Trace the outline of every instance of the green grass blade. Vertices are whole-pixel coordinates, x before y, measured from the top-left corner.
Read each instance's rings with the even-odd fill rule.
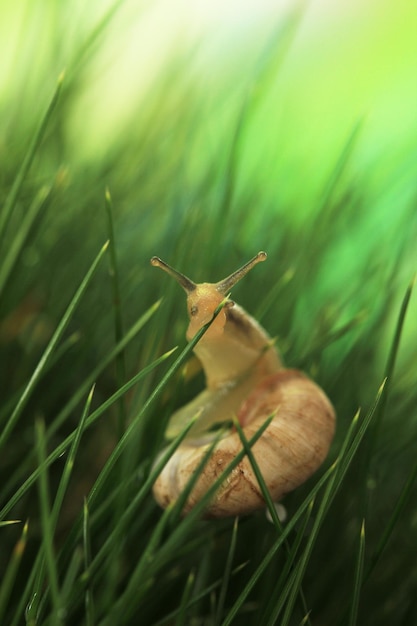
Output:
[[[28,526],[28,521],[24,525],[21,536],[16,544],[6,570],[2,575],[0,583],[0,624],[6,623],[3,621],[6,612],[8,603],[18,571],[21,560],[27,544]]]
[[[131,422],[121,438],[115,447],[90,492],[88,500],[90,506],[101,490],[114,466],[130,439],[138,424],[150,407],[160,395],[169,381],[189,356],[197,343],[208,329],[215,318],[227,302],[226,297],[217,308],[212,319],[199,330],[194,337],[185,347],[146,401],[141,409]]]
[[[77,453],[93,397],[94,388],[92,388],[86,402],[85,407],[70,448],[57,490],[53,506],[50,513],[48,521],[48,532],[54,537],[61,509],[68,486],[74,465],[75,458]],[[42,595],[42,589],[47,555],[40,552],[32,569],[32,574],[37,580],[33,594],[36,598],[33,604],[33,609],[36,613],[43,600]],[[40,476],[47,471],[45,467]],[[43,460],[45,466],[46,457]],[[64,590],[61,595],[64,597]]]
[[[189,602],[192,592],[195,581],[195,574],[192,570],[189,575],[182,595],[178,614],[175,622],[175,626],[187,626],[188,623],[187,618],[187,610],[189,606]]]
[[[369,567],[364,578],[365,582],[369,579],[384,551],[386,546],[401,515],[413,492],[413,488],[417,478],[417,462],[416,462],[402,490],[392,513],[387,523],[376,548],[372,555]]]
[[[251,465],[252,469],[257,480],[272,520],[279,534],[282,534],[283,530],[282,525],[279,519],[277,511],[267,486],[265,482],[257,462],[251,449],[248,445],[248,442],[244,433],[237,419],[235,419],[234,424]],[[300,598],[304,609],[307,610],[303,591],[300,588]],[[288,555],[291,552],[290,545],[286,541],[284,545]]]
[[[62,605],[65,607],[69,606],[73,588],[79,575],[83,565],[83,552],[80,546],[78,546],[73,552],[70,561],[66,567],[65,576],[62,583],[61,590]],[[48,618],[44,621],[48,622]]]
[[[371,423],[372,419],[376,413],[383,391],[383,384],[377,394],[375,402],[373,406],[359,426],[351,444],[348,436],[346,439],[339,456],[335,472],[328,482],[313,526],[310,533],[304,552],[298,562],[294,574],[292,587],[289,594],[288,600],[281,623],[283,626],[287,626],[291,619],[296,598],[313,549],[325,517],[350,465],[365,434]]]
[[[332,202],[334,195],[342,176],[345,171],[351,157],[355,148],[363,128],[364,123],[364,119],[359,119],[353,126],[347,139],[328,178],[322,195],[321,204],[317,211],[317,227],[324,233],[321,222],[329,217],[328,213],[331,211],[333,206],[337,206],[337,204]]]
[[[95,46],[97,46],[99,40],[109,25],[119,9],[126,0],[116,0],[108,9],[94,27],[82,43],[77,49],[75,54],[68,67],[68,83],[70,83],[73,78],[77,78],[81,70],[83,65],[89,57]]]
[[[31,377],[18,401],[14,410],[8,421],[4,427],[0,436],[0,449],[4,446],[24,409],[34,390],[44,369],[57,346],[63,334],[69,323],[72,316],[88,286],[108,246],[107,242],[102,248],[91,266],[85,276],[67,308],[37,365]]]
[[[179,522],[182,512],[191,493],[213,452],[215,447],[222,436],[222,432],[220,429],[205,452],[195,470],[187,482],[186,486],[179,495],[175,503],[171,506],[169,510],[170,523],[173,528]]]
[[[285,599],[288,593],[285,589],[286,584],[290,588],[291,573],[303,539],[304,539],[314,506],[314,498],[309,504],[306,513],[296,534],[296,539],[292,545],[276,587],[278,589],[282,588],[283,592],[277,601],[273,595],[271,601],[265,612],[265,616],[262,622],[267,626],[274,626],[284,606]],[[308,611],[305,618],[305,623],[309,625],[310,621]],[[307,611],[304,597],[302,597],[303,607]]]
[[[73,394],[68,402],[49,428],[47,434],[48,438],[52,437],[80,402],[99,376],[111,362],[117,358],[117,357],[133,339],[152,317],[160,306],[161,301],[160,299],[146,310],[144,314],[137,320],[120,341],[100,362],[83,381],[83,382]],[[159,360],[154,361],[154,364],[158,364],[173,352],[169,351]],[[145,367],[142,371],[147,373],[153,369],[152,363],[149,369]],[[121,395],[119,389],[117,400],[121,398],[124,392]],[[125,389],[124,385],[121,389]],[[132,377],[131,381],[135,380]]]
[[[230,473],[241,461],[245,455],[245,450],[242,450],[221,474],[204,496],[170,533],[165,542],[161,543],[163,532],[167,527],[168,522],[171,522],[171,511],[176,506],[168,507],[163,513],[141,559],[140,563],[130,578],[128,586],[110,612],[107,620],[103,624],[110,626],[119,614],[126,616],[128,609],[133,611],[134,601],[138,602],[139,594],[138,590],[145,587],[145,583],[141,580],[142,574],[147,579],[153,576],[172,560],[172,556],[187,536],[191,534],[197,520],[211,498]],[[262,435],[270,423],[271,418],[266,421],[249,441],[249,445],[253,446]],[[208,455],[204,459],[200,465],[200,472],[206,461]],[[155,546],[159,546],[159,551],[155,552]],[[177,516],[174,511],[174,520]]]
[[[268,488],[265,482],[261,472],[251,449],[248,444],[248,441],[238,420],[235,418],[233,422],[249,461],[255,476],[257,480],[268,510],[271,516],[274,525],[279,533],[282,533],[282,526]]]
[[[237,540],[237,535],[239,518],[237,516],[234,521],[230,543],[222,579],[222,583],[220,588],[219,597],[217,604],[214,626],[221,624],[223,614],[227,595],[227,591],[231,576],[233,560],[235,555]]]
[[[381,387],[374,405],[358,429],[359,412],[355,415],[344,441],[338,459],[321,478],[316,484],[293,517],[286,526],[283,532],[277,540],[271,547],[268,553],[255,571],[238,598],[221,626],[230,626],[246,599],[274,556],[296,524],[315,498],[320,489],[328,482],[318,515],[313,530],[317,533],[323,517],[332,499],[341,483],[373,416],[382,392]],[[315,539],[310,540],[304,553],[303,560],[298,561],[298,581],[296,577],[296,570],[292,573],[294,586],[293,601],[298,593],[304,566],[307,565],[309,554]],[[286,597],[282,597],[279,602],[284,601]]]
[[[345,324],[337,328],[323,336],[316,339],[311,347],[309,347],[307,352],[300,357],[298,367],[302,369],[312,360],[316,357],[321,355],[324,349],[344,337],[350,332],[355,329],[364,322],[365,317],[365,313],[362,312],[354,317]]]
[[[123,395],[156,367],[163,362],[171,355],[174,350],[172,350],[157,359],[147,367],[142,370],[123,386],[124,387],[116,392],[90,415],[86,420],[85,429],[89,428],[100,417],[107,411],[107,409]],[[5,517],[38,478],[40,473],[44,469],[38,466],[21,485],[0,511],[0,518]],[[76,431],[74,431],[48,455],[45,461],[45,467],[49,466],[63,454],[71,444],[76,435]]]
[[[74,332],[66,339],[62,343],[56,350],[41,373],[39,380],[41,380],[59,361],[66,353],[69,350],[78,342],[81,336],[79,332]],[[21,394],[23,393],[24,387],[22,386],[7,402],[0,410],[0,424],[13,410],[13,408],[16,404]]]
[[[405,320],[415,282],[415,276],[407,288],[402,301],[396,325],[393,339],[388,357],[385,371],[386,383],[386,388],[378,413],[378,417],[374,425],[373,430],[372,445],[368,456],[372,456],[372,451],[375,447],[381,425],[386,409],[389,393],[391,387],[402,334]]]
[[[51,188],[45,188],[40,190],[34,199],[22,221],[16,234],[12,240],[10,245],[2,260],[0,267],[0,302],[2,297],[5,287],[16,264],[19,259],[24,246],[26,242],[34,222],[45,206],[51,194]]]
[[[107,559],[111,558],[113,546],[121,541],[125,532],[133,517],[141,507],[153,484],[163,468],[169,459],[187,435],[193,424],[192,420],[175,439],[170,444],[152,468],[147,478],[135,496],[121,516],[116,526],[90,563],[88,573],[92,577],[99,569],[103,567]]]
[[[210,595],[215,591],[220,588],[223,582],[223,576],[222,578],[209,585],[204,589],[200,592],[194,595],[191,599],[189,603],[190,607],[199,602],[203,599]],[[155,623],[154,626],[162,626],[167,623],[171,624],[178,613],[178,608],[166,615]],[[247,566],[247,563],[237,566],[231,573],[231,576],[233,576],[240,572],[243,568]]]
[[[1,521],[0,524],[0,528],[5,527],[10,525],[19,524],[21,523],[21,520],[7,520],[5,521]]]
[[[92,587],[90,583],[90,576],[89,574],[92,560],[91,541],[90,518],[88,505],[85,497],[84,501],[83,514],[83,539],[84,557],[85,577],[87,580],[86,585],[84,602],[86,619],[86,626],[94,626],[95,621],[94,600]]]
[[[252,575],[222,623],[222,626],[229,626],[235,618],[250,593],[274,557],[277,552],[283,545],[285,540],[293,530],[298,522],[302,517],[310,506],[312,501],[316,498],[316,496],[332,475],[336,465],[332,465],[316,484],[286,526],[282,533],[272,545],[267,554]]]
[[[165,563],[165,560],[169,561],[169,556],[175,545],[180,544],[192,529],[196,520],[200,518],[205,508],[215,493],[237,465],[239,464],[246,455],[246,451],[243,448],[235,457],[231,463],[226,467],[207,491],[204,496],[187,514],[180,524],[175,528],[158,554],[158,559],[161,559],[161,564]],[[248,445],[251,447],[258,441],[270,424],[272,417],[265,421],[248,442]],[[158,564],[156,558],[154,564]]]
[[[86,404],[79,423],[74,435],[58,488],[51,513],[51,525],[54,531],[57,524],[58,519],[74,466],[75,460],[79,447],[89,413],[95,387],[93,386],[87,398]]]
[[[61,74],[58,79],[55,91],[43,117],[29,145],[28,149],[18,170],[13,183],[2,210],[0,213],[0,249],[4,238],[9,221],[13,211],[24,181],[27,175],[37,151],[38,150],[57,104],[65,75]]]
[[[52,523],[50,500],[50,488],[46,468],[40,473],[39,480],[39,491],[40,513],[42,536],[42,543],[45,556],[46,569],[48,574],[48,580],[51,594],[51,598],[54,614],[54,621],[57,625],[62,623],[62,605],[58,579],[57,563],[53,544],[54,534]],[[44,425],[41,421],[37,421],[35,430],[36,434],[36,444],[38,455],[38,460],[39,466],[45,467],[46,451],[46,447],[45,430]]]
[[[109,267],[113,298],[115,337],[116,344],[122,343],[124,333],[122,317],[120,286],[116,248],[113,215],[113,206],[110,191],[106,188],[105,197],[105,206],[107,218],[107,222],[109,243]],[[115,358],[116,374],[116,380],[120,388],[126,381],[126,367],[124,349],[121,349]],[[126,419],[126,410],[124,398],[121,398],[118,404],[119,409],[118,420],[118,438],[120,438],[125,429]]]
[[[248,443],[241,427],[237,420],[235,420],[235,426],[246,452],[266,503],[273,522],[279,534],[282,535],[283,529],[269,491],[252,451],[248,446]],[[303,590],[300,587],[300,599],[304,610],[307,611],[305,599]],[[287,541],[285,541],[284,544],[288,558],[291,553],[291,549]],[[288,560],[288,564],[292,561]]]
[[[360,594],[363,582],[363,574],[365,550],[365,521],[363,520],[361,527],[357,558],[355,572],[353,594],[349,619],[349,626],[356,626],[357,622],[359,604]]]

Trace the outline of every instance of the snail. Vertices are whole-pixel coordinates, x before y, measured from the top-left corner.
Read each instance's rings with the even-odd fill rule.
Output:
[[[242,449],[242,441],[232,422],[233,418],[237,419],[247,439],[251,438],[272,414],[273,419],[253,447],[252,451],[272,498],[276,502],[307,480],[323,462],[327,454],[334,434],[335,414],[333,407],[323,390],[301,371],[284,367],[274,343],[258,322],[234,302],[227,300],[193,350],[205,372],[206,388],[191,401],[172,415],[166,431],[167,439],[174,438],[194,416],[198,417],[182,443],[171,457],[155,481],[153,491],[156,501],[164,508],[175,502],[219,433],[219,426],[230,424],[215,445],[184,506],[183,514],[187,513],[203,496],[218,477]],[[266,252],[259,252],[254,258],[220,282],[196,284],[156,256],[151,259],[151,264],[170,274],[186,292],[189,324],[186,334],[188,340],[192,339],[201,327],[212,320],[214,313],[235,284],[239,281],[257,264],[266,259]],[[248,514],[266,506],[262,493],[249,459],[245,456],[215,493],[203,514],[207,519]]]

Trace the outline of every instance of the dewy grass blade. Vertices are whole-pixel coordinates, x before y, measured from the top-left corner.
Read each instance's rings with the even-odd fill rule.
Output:
[[[41,143],[53,113],[58,101],[61,90],[64,77],[63,72],[58,79],[55,91],[43,117],[29,145],[28,149],[15,178],[0,215],[0,249],[5,235],[8,224],[17,200],[23,183],[31,166],[35,155]]]
[[[365,521],[363,520],[361,527],[356,566],[352,601],[351,602],[351,607],[349,619],[349,626],[356,626],[357,622],[360,593],[362,588],[363,578],[363,573],[365,549]]]
[[[120,396],[124,394],[157,366],[168,358],[174,350],[172,350],[162,356],[145,368],[124,385],[124,387],[116,392],[90,415],[86,420],[85,429],[89,428],[97,419],[103,415],[112,404],[118,400]],[[37,479],[40,473],[45,468],[37,467],[18,489],[4,506],[0,512],[0,518],[5,517],[8,513]],[[45,461],[45,467],[49,466],[63,454],[71,444],[75,437],[77,431],[75,430],[60,444],[49,454]]]
[[[51,599],[54,613],[54,623],[58,625],[62,623],[62,610],[61,597],[58,580],[57,563],[54,548],[54,530],[52,524],[50,501],[50,491],[48,478],[46,468],[40,473],[39,480],[39,491],[40,513],[42,536],[42,541],[45,557],[46,568],[47,572],[51,595]],[[42,422],[36,421],[36,445],[38,453],[38,465],[45,468],[46,450],[45,430]]]
[[[122,342],[124,333],[123,328],[121,305],[121,299],[115,237],[113,217],[113,206],[110,191],[106,189],[104,202],[107,216],[107,222],[109,242],[109,270],[110,274],[113,298],[115,337],[116,344]],[[120,350],[115,358],[116,374],[116,381],[120,388],[126,381],[126,367],[124,349]],[[118,438],[120,438],[125,429],[126,419],[126,411],[124,398],[121,398],[118,404],[119,409],[118,420]]]
[[[0,449],[7,442],[8,438],[17,422],[25,407],[40,378],[43,371],[67,327],[72,316],[89,284],[108,246],[107,242],[100,251],[93,263],[89,269],[73,297],[47,346],[41,358],[23,392],[19,399],[13,412],[1,433],[0,438]]]
[[[9,564],[6,569],[2,574],[2,578],[0,582],[0,624],[6,623],[3,621],[7,608],[7,604],[15,582],[21,560],[26,547],[28,531],[28,521],[24,525],[21,536],[15,546]]]

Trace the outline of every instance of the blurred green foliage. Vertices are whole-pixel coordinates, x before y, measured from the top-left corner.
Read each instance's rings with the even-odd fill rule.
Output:
[[[2,520],[30,518],[29,529],[13,525],[0,528],[0,570],[6,572],[0,590],[0,614],[11,624],[31,624],[109,623],[118,609],[120,622],[153,624],[175,610],[177,615],[163,623],[220,624],[277,540],[277,530],[261,513],[238,523],[182,522],[161,514],[148,491],[149,471],[162,443],[164,425],[174,406],[182,405],[202,380],[188,383],[173,373],[159,396],[151,396],[171,361],[145,371],[159,355],[184,341],[187,311],[179,287],[149,267],[149,258],[156,253],[196,281],[215,281],[230,273],[260,249],[268,251],[268,261],[236,287],[232,296],[258,319],[277,340],[287,364],[304,369],[323,385],[337,409],[338,430],[328,463],[337,457],[358,407],[366,415],[385,376],[390,373],[382,403],[333,502],[325,514],[302,583],[312,624],[409,624],[415,609],[416,565],[415,448],[417,444],[416,383],[416,300],[411,298],[407,318],[400,320],[401,342],[394,340],[401,304],[415,272],[417,225],[415,172],[417,151],[416,8],[407,2],[366,2],[337,7],[314,2],[258,19],[223,20],[221,11],[211,30],[196,29],[190,4],[161,3],[33,2],[0,3],[1,98],[0,159],[0,417],[2,429],[0,471]],[[242,606],[236,624],[270,623],[281,589],[274,586],[287,562],[285,553],[278,552]],[[290,521],[321,474],[285,499]],[[126,398],[100,410],[103,403],[143,369],[143,376]],[[302,517],[290,538],[307,545],[308,530],[321,514],[314,509],[312,522]],[[115,256],[103,255],[86,283],[89,269],[107,239]],[[156,568],[148,579],[142,564],[151,544]],[[75,461],[68,487],[64,451]],[[55,455],[47,474],[39,470],[47,454]],[[303,617],[297,605],[289,623],[299,624]],[[20,536],[27,549],[11,552]],[[234,568],[248,564],[230,577],[229,554]],[[301,557],[291,571],[303,574]],[[108,540],[104,559],[94,561]],[[89,562],[98,564],[89,579]],[[99,411],[90,423],[86,414]],[[158,309],[149,308],[163,296]],[[101,488],[90,491],[97,478]]]

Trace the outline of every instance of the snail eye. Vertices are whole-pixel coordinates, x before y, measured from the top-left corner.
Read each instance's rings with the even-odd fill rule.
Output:
[[[190,315],[194,317],[195,316],[198,314],[198,307],[196,305],[192,305],[190,309]]]

